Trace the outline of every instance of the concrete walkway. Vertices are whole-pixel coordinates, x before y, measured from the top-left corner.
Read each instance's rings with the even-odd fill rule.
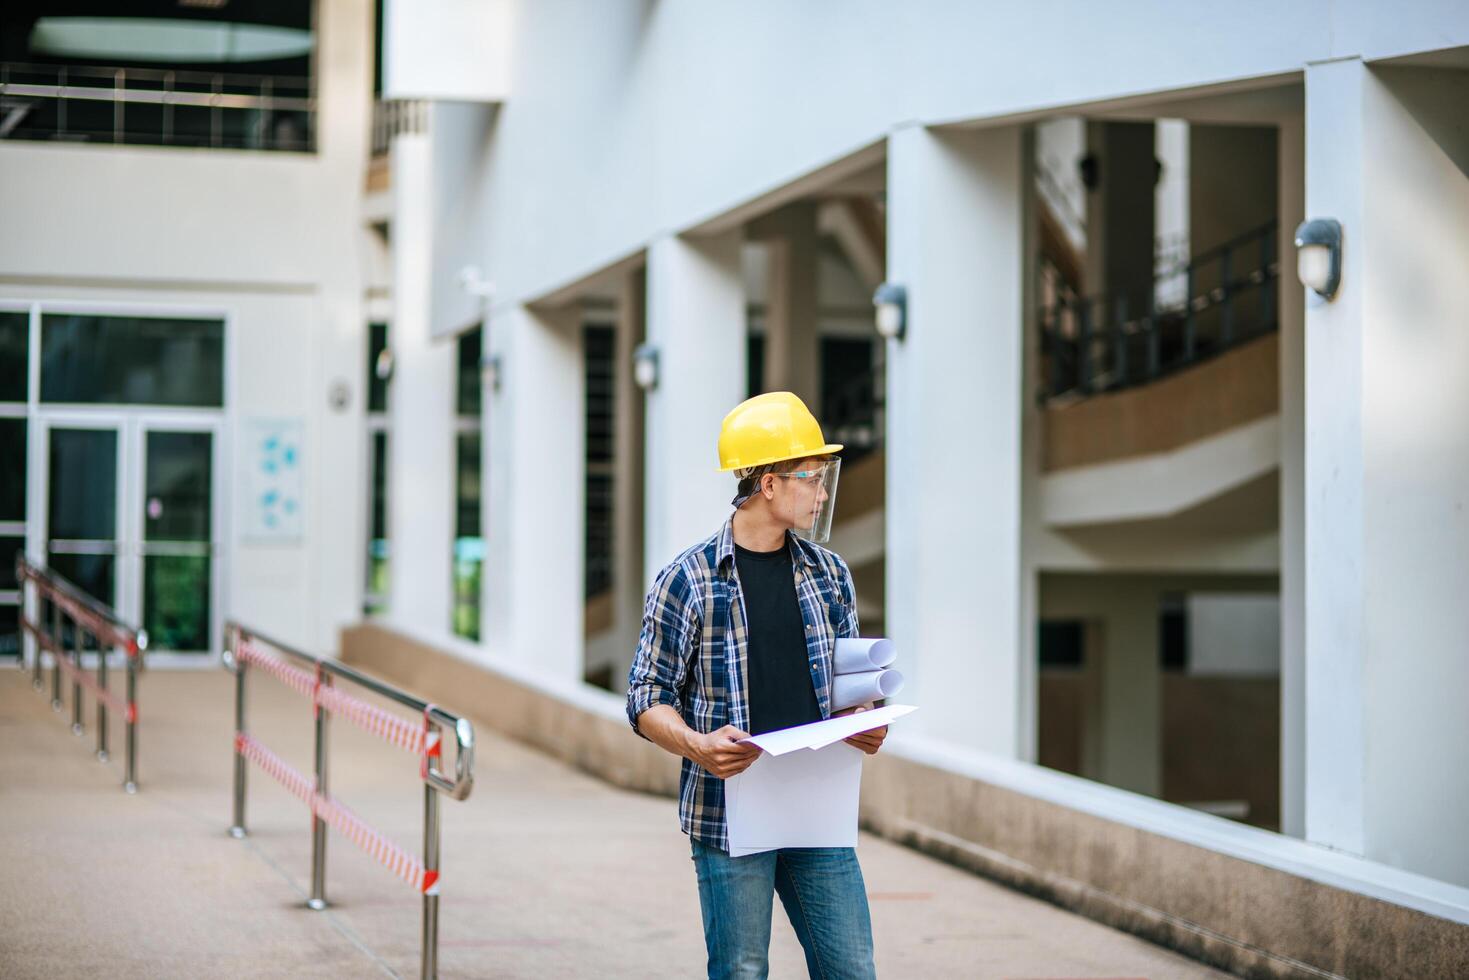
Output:
[[[92,730],[79,739],[19,671],[0,674],[0,977],[413,977],[418,973],[420,902],[415,892],[335,833],[328,846],[328,911],[309,912],[309,819],[305,806],[252,766],[246,841],[229,838],[233,679],[216,670],[145,673],[141,685],[140,793],[129,798],[120,789],[120,760],[102,766],[91,757]],[[440,973],[446,977],[701,977],[704,957],[694,874],[672,801],[622,792],[481,730],[475,789],[469,801],[444,801]],[[865,836],[859,849],[872,902],[879,974],[891,978],[1193,978],[1223,974],[882,840]],[[331,791],[364,818],[416,854],[421,840],[422,791],[414,758],[339,720],[331,731]],[[258,672],[251,677],[249,726],[255,735],[303,771],[311,771],[311,713],[306,701]],[[774,978],[804,977],[802,954],[778,904],[770,967]]]

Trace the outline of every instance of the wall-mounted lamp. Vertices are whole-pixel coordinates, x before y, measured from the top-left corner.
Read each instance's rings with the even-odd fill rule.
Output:
[[[659,372],[659,356],[657,347],[645,342],[634,349],[633,356],[633,370],[634,380],[638,387],[645,391],[650,391],[657,387]]]
[[[1301,283],[1329,301],[1334,298],[1340,284],[1341,270],[1342,228],[1336,219],[1325,218],[1305,221],[1296,229],[1294,242],[1298,250],[1297,272]]]
[[[875,323],[878,334],[887,339],[902,339],[906,331],[906,288],[900,284],[885,282],[878,287],[873,296],[873,302],[876,310]]]
[[[384,382],[389,381],[392,377],[395,361],[390,348],[384,348],[377,356],[374,363],[374,373],[377,379]]]
[[[497,352],[492,352],[482,355],[480,362],[481,376],[492,392],[498,392],[501,387],[503,372],[503,366],[502,355]]]

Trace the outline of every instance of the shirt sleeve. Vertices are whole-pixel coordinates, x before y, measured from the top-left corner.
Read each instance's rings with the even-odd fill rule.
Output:
[[[697,597],[686,570],[678,563],[667,567],[660,572],[646,598],[638,647],[628,676],[627,715],[633,730],[644,738],[636,722],[642,713],[657,704],[668,704],[683,713],[682,697],[690,661],[696,650],[700,627]]]

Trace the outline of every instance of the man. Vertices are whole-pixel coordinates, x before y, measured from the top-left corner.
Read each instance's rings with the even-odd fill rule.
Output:
[[[718,444],[721,467],[740,478],[732,516],[715,535],[687,550],[659,573],[647,597],[638,650],[629,675],[628,716],[636,732],[682,758],[679,811],[682,828],[690,837],[699,888],[710,978],[765,978],[774,893],[779,895],[805,953],[812,978],[873,978],[870,916],[861,872],[853,848],[792,848],[733,858],[728,853],[723,781],[751,766],[761,751],[741,738],[829,717],[835,640],[858,635],[854,586],[843,559],[818,545],[829,535],[842,446],[826,444],[815,418],[797,396],[781,391],[758,396],[737,406],[724,420]],[[885,726],[846,740],[870,755],[878,750],[887,734]]]

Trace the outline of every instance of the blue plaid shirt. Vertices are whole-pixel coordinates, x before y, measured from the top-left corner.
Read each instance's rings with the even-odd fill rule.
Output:
[[[748,732],[750,723],[747,671],[748,634],[744,601],[738,580],[731,520],[717,534],[684,552],[658,574],[646,599],[638,650],[628,676],[627,715],[636,732],[638,716],[656,704],[671,704],[694,731],[706,734],[729,724]],[[788,533],[799,608],[804,625],[813,686],[823,718],[830,716],[831,679],[835,639],[858,636],[855,590],[846,563],[834,553]],[[679,814],[683,831],[710,845],[728,851],[723,781],[685,758],[681,769]]]

